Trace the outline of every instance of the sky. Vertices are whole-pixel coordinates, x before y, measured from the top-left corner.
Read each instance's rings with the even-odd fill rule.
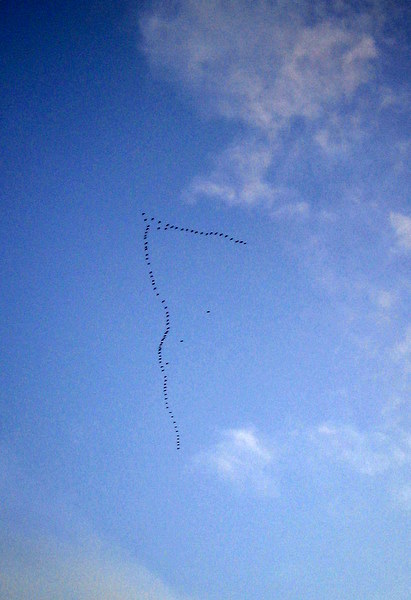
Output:
[[[244,600],[407,600],[411,584],[411,438],[410,419],[411,331],[410,79],[411,11],[408,1],[225,0],[25,2],[2,4],[0,217],[1,261],[0,327],[2,343],[0,398],[0,596],[9,600]]]

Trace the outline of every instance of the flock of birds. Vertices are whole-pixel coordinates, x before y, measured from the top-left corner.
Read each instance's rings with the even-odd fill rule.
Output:
[[[240,239],[236,239],[226,234],[218,232],[208,232],[175,226],[169,223],[163,224],[161,220],[157,220],[153,217],[148,217],[145,212],[141,212],[146,224],[144,235],[144,246],[145,260],[147,265],[153,291],[159,299],[160,295],[158,290],[151,265],[149,251],[148,238],[151,226],[157,226],[157,230],[162,230],[166,231],[171,230],[205,236],[215,236],[226,239],[236,244],[244,244],[248,243]],[[166,371],[166,367],[170,363],[164,362],[163,355],[163,346],[170,331],[170,314],[165,299],[161,299],[161,303],[164,311],[165,311],[166,323],[165,329],[158,347],[158,361],[163,377],[163,393],[165,408],[168,412],[172,421],[175,430],[177,450],[180,450],[180,436],[179,429],[168,399],[168,380]],[[211,313],[208,309],[206,313]],[[184,342],[181,338],[180,343]]]

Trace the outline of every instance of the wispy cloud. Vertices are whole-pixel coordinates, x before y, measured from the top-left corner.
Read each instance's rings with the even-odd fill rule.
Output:
[[[304,218],[309,215],[310,207],[309,203],[302,201],[297,202],[284,204],[272,212],[273,216],[283,218],[293,218],[297,217]]]
[[[372,300],[377,304],[378,308],[384,311],[389,311],[395,303],[397,299],[397,294],[391,291],[380,289],[375,291],[371,294]]]
[[[297,190],[290,186],[271,184],[268,175],[272,159],[272,149],[267,142],[253,138],[247,138],[232,144],[214,160],[215,166],[209,175],[195,177],[182,196],[189,202],[198,197],[209,197],[231,206],[256,207],[264,208],[268,213],[277,218],[299,218],[309,215],[309,202],[303,201]]]
[[[405,331],[399,341],[395,345],[393,349],[391,354],[395,362],[399,363],[402,367],[405,375],[406,376],[411,373],[411,324],[406,327]]]
[[[404,357],[411,356],[411,325],[408,325],[402,340],[395,345],[394,351],[395,355],[399,358]]]
[[[312,440],[324,455],[346,464],[358,473],[371,476],[411,465],[411,436],[397,428],[395,433],[377,429],[368,430],[361,430],[350,425],[337,425],[328,423],[317,426],[310,435]]]
[[[238,119],[267,133],[275,131],[284,120],[295,116],[318,117],[326,105],[352,96],[358,88],[372,77],[371,61],[377,57],[378,53],[374,39],[364,29],[361,18],[337,21],[327,17],[310,24],[305,17],[303,4],[299,2],[298,11],[290,5],[262,1],[253,3],[241,1],[235,3],[216,0],[208,3],[197,0],[177,2],[177,10],[172,14],[166,11],[146,15],[142,21],[146,52],[153,64],[166,68],[192,91],[204,95],[216,113],[231,119]]]
[[[300,426],[276,432],[271,438],[270,444],[264,443],[254,427],[225,430],[221,435],[221,439],[212,447],[197,454],[192,461],[198,471],[206,471],[247,494],[258,494],[274,498],[287,495],[287,473],[290,468],[295,476],[297,464],[303,469],[301,476],[306,477],[307,470],[311,472],[312,482],[317,477],[327,477],[326,472],[334,479],[342,470],[336,471],[333,466],[338,462],[346,472],[352,472],[363,478],[377,478],[388,497],[399,499],[395,504],[398,508],[405,508],[408,502],[409,472],[411,464],[411,433],[402,426],[400,414],[406,408],[403,402],[398,401],[383,413],[380,425],[363,429],[351,423],[320,423],[315,426]]]
[[[215,198],[230,205],[262,205],[270,208],[275,201],[279,191],[265,179],[271,162],[272,152],[267,143],[260,142],[255,139],[249,139],[230,145],[215,161],[215,169],[206,177],[196,177],[185,193],[188,198],[202,196]]]
[[[411,511],[411,484],[409,485],[405,485],[396,489],[393,493],[393,499],[395,504],[400,508],[407,511]]]
[[[274,496],[278,494],[277,484],[274,476],[276,465],[276,453],[264,443],[254,428],[232,429],[222,432],[220,440],[213,447],[194,456],[194,464],[199,468],[204,468],[217,476],[221,479],[234,485],[241,490],[267,496]]]
[[[362,141],[363,137],[363,125],[360,116],[355,114],[351,115],[341,115],[330,111],[328,116],[318,128],[314,136],[314,140],[322,151],[324,156],[334,159],[340,159],[345,158],[349,155],[351,148]]]
[[[394,230],[396,237],[396,242],[399,248],[406,250],[411,250],[411,218],[401,213],[395,212],[390,212],[390,221],[391,225]]]
[[[219,166],[211,174],[195,179],[186,191],[185,198],[212,197],[230,204],[260,204],[269,208],[277,199],[276,190],[285,182],[270,183],[267,172],[274,161],[280,132],[297,118],[311,123],[310,136],[325,153],[346,152],[349,145],[360,135],[361,119],[352,115],[352,103],[360,90],[374,79],[374,63],[380,54],[369,21],[357,11],[346,11],[340,19],[335,18],[339,3],[329,2],[329,10],[309,2],[289,3],[260,1],[256,2],[215,0],[211,2],[196,0],[180,0],[174,7],[146,13],[141,21],[144,49],[152,65],[178,81],[196,100],[198,107],[206,113],[242,123],[246,132],[239,145],[224,151],[216,160]],[[262,141],[259,148],[250,148],[247,140],[252,135]],[[245,165],[243,157],[246,153],[252,174],[244,177]],[[351,114],[346,117],[349,104]]]

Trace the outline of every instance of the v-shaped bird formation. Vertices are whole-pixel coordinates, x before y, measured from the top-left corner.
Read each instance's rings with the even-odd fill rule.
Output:
[[[160,293],[157,287],[150,260],[148,239],[150,230],[152,226],[156,226],[157,230],[182,232],[207,237],[213,237],[222,238],[233,243],[245,245],[247,242],[216,231],[209,232],[186,228],[163,222],[152,217],[147,216],[145,212],[141,212],[146,224],[144,235],[144,247],[145,259],[153,291],[160,301],[165,314],[165,328],[157,350],[159,366],[163,377],[163,395],[165,407],[169,414],[175,431],[177,451],[180,447],[180,436],[179,429],[169,402],[167,384],[168,386],[168,379],[166,371],[166,367],[169,363],[163,361],[163,346],[170,331],[170,315],[165,298],[160,298]],[[206,313],[211,313],[208,309]],[[181,339],[180,342],[185,341]]]

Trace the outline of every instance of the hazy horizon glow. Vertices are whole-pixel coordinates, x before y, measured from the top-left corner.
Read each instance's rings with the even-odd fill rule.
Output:
[[[2,48],[6,84],[2,100],[3,130],[1,193],[2,286],[0,318],[3,345],[0,411],[0,595],[14,600],[32,599],[269,600],[407,600],[411,583],[409,563],[411,494],[410,376],[411,372],[411,287],[410,120],[410,8],[408,2],[319,0],[178,0],[174,2],[92,2],[85,6],[46,2],[41,8],[27,2],[6,9]]]

